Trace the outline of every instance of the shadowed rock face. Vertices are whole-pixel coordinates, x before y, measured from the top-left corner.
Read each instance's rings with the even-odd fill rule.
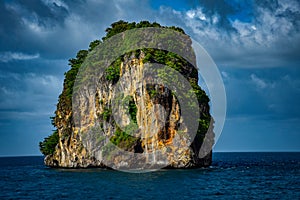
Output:
[[[158,51],[139,50],[123,55],[119,61],[112,64],[114,73],[108,71],[101,77],[97,77],[97,81],[92,90],[85,84],[80,92],[73,94],[72,102],[65,95],[67,88],[65,79],[64,89],[59,99],[54,124],[58,131],[59,140],[54,153],[45,157],[45,165],[52,167],[81,168],[92,167],[107,167],[115,169],[147,169],[164,167],[175,168],[189,168],[210,166],[212,159],[211,151],[214,140],[213,127],[213,121],[209,112],[208,98],[203,90],[198,85],[198,73],[196,68],[182,58],[174,57],[169,64],[157,61],[153,53]],[[187,92],[180,93],[156,80],[160,78],[174,79],[176,83],[174,71],[163,70],[159,67],[154,67],[148,61],[153,56],[152,63],[168,64],[171,69],[176,64],[176,73],[182,75],[186,81],[192,85],[191,90],[195,93],[196,103],[186,101],[184,106],[179,98],[192,99],[189,88],[179,88]],[[191,113],[195,110],[199,110],[199,119],[195,121],[190,120],[188,115],[183,114],[183,106],[187,109],[186,113]],[[166,58],[168,53],[160,50],[159,55]],[[191,40],[186,41],[190,49]],[[195,129],[195,134],[190,133]]]

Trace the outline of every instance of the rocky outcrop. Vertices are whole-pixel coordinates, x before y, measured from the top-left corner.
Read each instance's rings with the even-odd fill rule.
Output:
[[[196,93],[197,105],[189,105],[189,109],[193,110],[193,106],[197,106],[200,112],[197,124],[189,124],[188,116],[184,116],[180,102],[179,93],[156,81],[157,77],[151,73],[147,73],[152,66],[148,61],[150,55],[156,62],[154,52],[159,51],[138,50],[124,55],[117,61],[111,65],[113,72],[106,70],[105,74],[99,79],[93,91],[88,89],[76,94],[76,100],[71,101],[66,95],[66,79],[64,89],[58,103],[54,123],[58,130],[59,140],[54,153],[45,157],[45,165],[52,167],[80,168],[93,167],[106,167],[116,169],[133,169],[166,167],[171,168],[188,168],[209,166],[212,161],[212,148],[214,135],[212,128],[213,121],[210,116],[208,98],[203,90],[197,85],[198,79],[197,69],[190,63],[179,57],[173,57],[168,64],[180,63],[180,68],[175,69],[192,85],[192,89]],[[160,51],[159,54],[167,60],[168,52]],[[192,125],[197,127],[195,134],[190,134]],[[74,110],[75,102],[79,110]],[[75,118],[79,111],[80,118]],[[117,91],[121,91],[122,95],[118,95]],[[165,76],[160,73],[156,76]],[[188,89],[184,95],[188,95]],[[76,123],[80,123],[79,129]]]

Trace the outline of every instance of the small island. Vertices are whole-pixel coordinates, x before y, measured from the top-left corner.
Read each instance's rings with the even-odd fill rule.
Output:
[[[117,59],[106,68],[103,77],[99,77],[98,83],[94,94],[90,94],[88,106],[93,109],[93,115],[87,116],[87,121],[80,121],[85,126],[90,128],[88,135],[80,133],[75,126],[73,105],[74,86],[76,78],[85,60],[94,50],[100,44],[114,36],[127,30],[149,27],[166,28],[184,34],[186,33],[179,27],[164,27],[155,22],[142,21],[138,23],[132,22],[126,22],[121,20],[112,24],[106,31],[106,36],[99,40],[91,42],[88,50],[80,50],[75,57],[69,60],[70,70],[65,75],[63,90],[59,97],[54,117],[51,117],[51,121],[56,130],[39,144],[40,150],[45,156],[44,162],[46,166],[68,168],[86,168],[93,167],[118,169],[125,165],[127,167],[134,167],[134,163],[123,162],[124,156],[115,152],[117,148],[127,152],[144,155],[147,162],[152,162],[154,166],[159,164],[159,157],[156,153],[158,150],[164,154],[168,162],[164,168],[194,168],[210,166],[212,161],[212,148],[214,141],[213,120],[210,114],[209,98],[198,84],[198,71],[196,67],[185,59],[175,53],[159,49],[149,48],[138,49],[126,53]],[[147,84],[141,88],[133,87],[136,81],[147,67],[149,63],[156,63],[168,66],[182,75],[189,83],[198,101],[196,105],[189,106],[196,106],[200,111],[200,115],[197,121],[197,132],[194,138],[188,138],[189,125],[183,117],[178,99],[171,89],[157,83]],[[123,98],[127,103],[127,110],[123,113],[118,113],[124,121],[128,122],[125,129],[120,127],[114,118],[112,106],[113,97],[112,88],[119,82],[126,87]],[[158,124],[163,109],[165,123],[160,128]],[[186,35],[185,45],[191,50],[191,39]],[[141,135],[134,136],[128,133],[133,130]],[[86,96],[79,97],[81,102],[85,101]],[[97,128],[91,129],[92,123],[97,124]],[[201,154],[199,150],[203,148],[207,151]],[[143,138],[141,134],[151,135]],[[154,78],[149,76],[148,81]],[[135,162],[143,162],[142,159]],[[189,94],[188,90],[185,95]]]

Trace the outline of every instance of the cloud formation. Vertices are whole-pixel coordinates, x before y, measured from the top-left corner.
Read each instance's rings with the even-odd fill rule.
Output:
[[[147,20],[156,21],[165,25],[177,25],[183,27],[191,36],[199,41],[209,52],[219,65],[239,67],[276,67],[300,64],[299,54],[300,50],[300,3],[295,0],[284,1],[280,0],[273,2],[268,0],[255,2],[251,4],[238,2],[232,3],[225,0],[221,1],[217,4],[212,1],[201,1],[194,7],[183,10],[177,10],[163,5],[157,10],[151,10],[147,1],[138,1],[129,0],[108,2],[104,1],[78,1],[45,0],[41,1],[31,1],[25,4],[18,1],[0,3],[1,14],[4,19],[0,36],[4,39],[0,41],[0,51],[25,52],[29,54],[39,53],[43,57],[61,59],[66,59],[75,54],[78,49],[87,48],[89,41],[101,38],[104,34],[103,30],[113,22],[120,19],[132,21]]]
[[[104,30],[113,22],[121,19],[126,20],[137,20],[151,15],[151,11],[144,1],[134,1],[130,0],[122,1],[83,1],[79,0],[73,1],[51,0],[33,0],[25,3],[20,0],[16,1],[4,1],[0,2],[0,8],[1,12],[0,16],[2,25],[0,31],[0,52],[11,51],[13,52],[18,51],[32,54],[39,53],[42,57],[52,59],[67,59],[75,55],[79,49],[87,49],[90,41],[104,37]]]
[[[258,1],[251,5],[250,9],[247,7],[249,14],[247,17],[243,16],[244,9],[239,11],[228,3],[226,7],[219,6],[218,8],[214,7],[207,2],[200,4],[197,8],[193,8],[186,11],[177,11],[173,9],[161,7],[161,13],[160,17],[172,15],[174,16],[173,20],[187,29],[189,34],[200,42],[209,52],[219,65],[234,67],[284,67],[288,65],[296,66],[300,64],[300,2],[293,0],[287,1],[279,0],[274,2],[268,1]]]
[[[33,55],[21,53],[22,52],[5,52],[0,54],[0,62],[8,62],[12,60],[29,60],[39,58],[39,54],[33,54]]]
[[[254,74],[251,74],[251,79],[258,88],[263,89],[267,87],[267,83],[263,80],[259,78]]]

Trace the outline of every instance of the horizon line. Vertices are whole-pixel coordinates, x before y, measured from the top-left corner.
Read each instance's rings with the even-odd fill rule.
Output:
[[[213,153],[300,153],[300,150],[282,150],[278,151],[266,150],[258,150],[260,151],[252,150],[242,150],[238,151],[232,150],[234,151],[213,151]],[[0,158],[11,157],[44,157],[44,155],[40,154],[26,154],[24,155],[0,155]]]

